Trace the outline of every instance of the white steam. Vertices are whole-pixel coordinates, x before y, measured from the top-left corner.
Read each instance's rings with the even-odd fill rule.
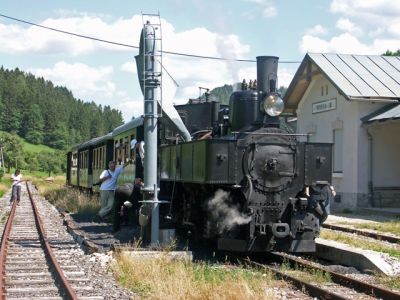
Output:
[[[210,236],[216,233],[221,234],[225,232],[233,229],[237,226],[246,224],[251,221],[251,217],[246,214],[239,211],[239,205],[233,204],[229,192],[221,190],[217,190],[215,193],[213,198],[208,201],[207,205],[207,209],[210,217],[208,221],[207,228],[207,234]]]

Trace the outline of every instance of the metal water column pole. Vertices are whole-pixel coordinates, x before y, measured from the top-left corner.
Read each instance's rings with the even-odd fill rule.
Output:
[[[159,243],[159,204],[157,200],[157,124],[158,112],[157,101],[160,91],[160,82],[157,75],[159,74],[158,70],[159,66],[154,54],[160,53],[158,43],[156,37],[156,29],[148,23],[144,26],[142,35],[144,48],[144,138],[145,142],[144,173],[144,186],[142,190],[144,194],[144,200],[152,202],[151,233],[151,244],[155,245]]]

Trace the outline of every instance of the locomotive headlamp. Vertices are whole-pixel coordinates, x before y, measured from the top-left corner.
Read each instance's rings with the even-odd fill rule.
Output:
[[[264,100],[263,104],[263,108],[266,113],[270,116],[272,117],[280,115],[283,112],[284,108],[284,103],[282,99],[280,98],[278,94],[269,94]]]

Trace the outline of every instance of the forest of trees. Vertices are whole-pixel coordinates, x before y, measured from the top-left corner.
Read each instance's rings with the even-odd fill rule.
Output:
[[[43,144],[58,149],[66,149],[72,145],[109,132],[123,122],[121,112],[107,106],[103,107],[92,102],[84,102],[75,98],[67,88],[56,86],[51,82],[22,71],[18,69],[10,70],[0,67],[0,131],[16,134],[34,144]]]

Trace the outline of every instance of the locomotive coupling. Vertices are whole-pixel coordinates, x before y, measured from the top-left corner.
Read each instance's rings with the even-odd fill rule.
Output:
[[[272,231],[273,235],[277,238],[283,238],[287,237],[290,233],[290,231],[289,224],[285,223],[274,223],[272,226]]]

